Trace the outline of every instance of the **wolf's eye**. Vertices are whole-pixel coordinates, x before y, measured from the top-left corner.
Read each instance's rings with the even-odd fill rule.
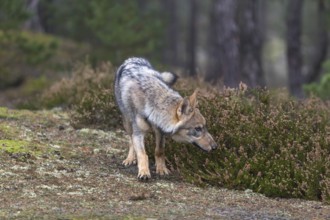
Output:
[[[202,127],[195,127],[195,131],[197,132],[201,132],[202,131]]]

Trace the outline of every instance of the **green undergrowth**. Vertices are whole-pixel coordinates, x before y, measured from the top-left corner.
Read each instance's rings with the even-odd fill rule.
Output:
[[[303,86],[304,91],[310,96],[315,96],[319,97],[324,100],[330,100],[330,59],[323,64],[323,69],[324,73],[321,77],[319,81],[320,82],[314,82]]]

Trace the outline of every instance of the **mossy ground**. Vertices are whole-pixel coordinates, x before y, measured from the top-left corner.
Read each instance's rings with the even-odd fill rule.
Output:
[[[19,153],[26,152],[26,145],[27,147],[30,143],[26,141],[12,140],[0,140],[0,150],[6,151],[8,153]]]

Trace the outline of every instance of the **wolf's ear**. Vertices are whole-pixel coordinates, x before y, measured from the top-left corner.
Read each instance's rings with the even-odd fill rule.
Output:
[[[198,103],[197,99],[198,89],[195,89],[194,93],[190,96],[189,95],[189,100],[190,104],[193,109],[197,106]]]
[[[181,118],[185,115],[189,115],[189,113],[191,113],[193,109],[191,108],[190,104],[189,97],[185,97],[179,104],[178,108],[177,109],[177,115],[179,119],[183,119]]]

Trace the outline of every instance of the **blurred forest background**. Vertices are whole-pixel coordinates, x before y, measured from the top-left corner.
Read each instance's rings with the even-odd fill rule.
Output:
[[[190,0],[22,0],[0,0],[0,90],[4,91],[29,82],[33,85],[28,87],[26,91],[47,85],[50,79],[67,73],[75,62],[87,60],[94,65],[103,61],[109,61],[116,67],[126,58],[132,56],[141,56],[147,58],[158,68],[177,72],[181,75],[204,80],[220,88],[224,86],[235,87],[242,81],[251,87],[264,86],[271,88],[286,87],[291,94],[300,98],[312,93],[325,99],[330,98],[330,58],[329,54],[330,2],[325,0],[248,0],[208,0],[202,1]]]

